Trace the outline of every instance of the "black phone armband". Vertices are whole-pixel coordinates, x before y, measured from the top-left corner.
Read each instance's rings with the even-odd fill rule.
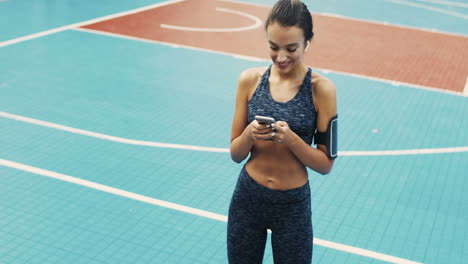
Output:
[[[338,115],[337,115],[333,117],[329,121],[326,132],[320,132],[319,133],[318,128],[314,137],[314,144],[318,144],[325,145],[327,149],[328,153],[328,158],[332,160],[336,159],[338,155],[337,145],[338,126],[337,121],[338,123]]]

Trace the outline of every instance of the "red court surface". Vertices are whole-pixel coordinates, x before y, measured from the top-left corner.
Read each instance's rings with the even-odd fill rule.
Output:
[[[468,37],[426,31],[323,15],[313,14],[315,36],[305,60],[307,64],[315,68],[359,75],[432,88],[447,90],[459,93],[463,92],[468,74]],[[144,39],[205,49],[257,58],[268,59],[268,48],[263,24],[255,28],[235,31],[235,29],[252,26],[257,22],[249,15],[259,18],[263,23],[270,7],[249,4],[211,0],[188,0],[86,26],[82,28]],[[162,24],[193,28],[198,31],[190,31],[183,29],[163,28]],[[207,28],[212,31],[200,31]],[[234,31],[225,30],[234,27]]]

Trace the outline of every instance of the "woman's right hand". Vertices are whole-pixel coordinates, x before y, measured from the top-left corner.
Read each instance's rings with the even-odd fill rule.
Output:
[[[273,131],[271,125],[264,124],[260,124],[257,120],[253,120],[249,125],[250,129],[250,138],[253,142],[258,141],[272,140],[272,133]]]

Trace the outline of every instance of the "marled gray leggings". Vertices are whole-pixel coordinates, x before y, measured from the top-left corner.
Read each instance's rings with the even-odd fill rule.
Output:
[[[270,189],[258,183],[250,177],[244,167],[241,172],[232,198],[229,210],[227,243],[229,264],[253,264],[262,263],[267,235],[267,229],[272,230],[272,244],[274,263],[279,264],[293,263],[298,264],[310,264],[312,259],[313,235],[311,217],[311,210],[310,187],[308,183],[299,188],[283,191]]]

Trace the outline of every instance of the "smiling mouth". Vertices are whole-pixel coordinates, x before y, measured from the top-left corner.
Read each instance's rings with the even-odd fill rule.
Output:
[[[277,62],[278,67],[282,69],[287,68],[289,66],[290,62],[279,63]]]

